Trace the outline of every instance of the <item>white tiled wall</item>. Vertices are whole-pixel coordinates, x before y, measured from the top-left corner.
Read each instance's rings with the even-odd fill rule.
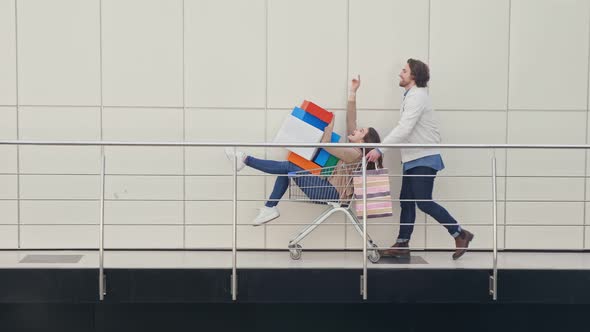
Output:
[[[183,106],[183,13],[181,0],[102,0],[103,80],[104,104],[114,106]]]
[[[13,249],[18,247],[18,226],[14,225],[0,225],[0,249]]]
[[[100,16],[98,0],[54,0],[50,1],[36,0],[18,0],[17,4],[18,58],[18,101],[24,105],[100,105]]]
[[[100,202],[95,201],[69,200],[67,201],[22,201],[20,207],[21,208],[20,223],[24,225],[40,225],[63,224],[90,224],[99,225]]]
[[[430,30],[430,63],[432,70],[431,93],[435,107],[439,109],[505,110],[507,106],[507,94],[509,19],[509,0],[483,0],[479,1],[461,0],[431,1]],[[466,90],[456,87],[473,85],[478,87]],[[458,14],[461,18],[457,19]]]
[[[558,112],[548,111],[537,111],[535,112],[511,112],[508,116],[508,128],[507,143],[512,144],[584,144],[586,139],[586,112],[580,112],[562,111]],[[585,153],[581,150],[513,150],[508,152],[508,162],[507,175],[572,175],[583,176],[585,171],[584,167]]]
[[[185,80],[186,106],[195,107],[233,107],[264,108],[266,95],[266,68],[267,64],[266,39],[266,0],[243,1],[239,0],[204,0],[202,1],[185,1]]]
[[[17,138],[16,109],[15,107],[0,107],[0,139],[13,140]],[[5,173],[16,173],[17,169],[17,148],[14,146],[2,146],[0,149],[0,172]]]
[[[19,192],[21,199],[52,199],[56,200],[63,199],[98,199],[100,192],[100,177],[96,175],[20,175]],[[16,175],[13,180],[16,182]]]
[[[15,2],[11,0],[2,0],[0,3],[0,46],[3,50],[0,54],[0,105],[16,105],[16,40],[15,17]]]
[[[149,248],[172,249],[178,249],[183,247],[183,227],[180,225],[173,226],[151,225],[135,225],[131,226],[123,225],[107,225],[105,228],[105,248]]]
[[[267,102],[269,108],[290,108],[304,99],[314,100],[320,105],[330,108],[344,107],[346,102],[347,44],[347,2],[339,0],[303,0],[299,1],[283,0],[268,1],[268,34],[267,45],[268,49]]]
[[[589,2],[585,0],[546,0],[542,1],[530,0],[520,0],[511,2],[510,39],[510,82],[509,105],[510,109],[551,110],[587,110],[588,38],[590,19]],[[556,83],[555,76],[566,78],[564,84]]]
[[[52,147],[42,146],[22,146],[20,149],[19,159],[20,165],[20,172],[25,173],[73,174],[96,173],[100,172],[100,147],[91,146],[87,147],[73,146],[56,146]]]
[[[103,139],[107,140],[122,141],[181,141],[183,137],[183,110],[167,108],[105,108],[102,113],[102,129]]]
[[[105,199],[112,199],[156,200],[183,200],[183,180],[182,176],[141,176],[131,175],[129,176],[110,176],[105,178]]]
[[[0,224],[5,225],[16,225],[18,222],[18,210],[17,201],[12,201],[6,200],[4,201],[0,201],[0,211],[1,215]]]
[[[0,0],[0,139],[148,141],[271,142],[288,111],[306,98],[336,112],[335,131],[344,134],[346,98],[349,78],[359,73],[363,84],[358,93],[358,126],[373,126],[384,136],[398,121],[401,95],[397,75],[408,57],[422,59],[432,65],[430,91],[438,115],[444,143],[588,144],[590,0],[301,0]],[[590,186],[582,177],[590,173],[589,154],[578,150],[444,150],[443,157],[447,167],[436,181],[434,197],[476,236],[474,248],[492,247],[491,157],[496,156],[498,179],[498,203],[499,238],[500,248],[590,249],[590,225],[587,200]],[[221,148],[145,147],[106,147],[105,244],[110,248],[227,248],[231,246],[232,202],[232,167]],[[0,146],[0,248],[95,248],[98,244],[100,147]],[[247,168],[238,179],[238,245],[243,248],[284,248],[306,222],[323,211],[324,206],[281,202],[281,218],[261,228],[249,225],[273,187],[274,177]],[[361,239],[342,215],[336,215],[302,241],[306,248],[361,248]],[[454,246],[451,237],[431,218],[418,211],[412,246],[437,248]],[[396,201],[394,217],[369,221],[369,232],[380,246],[391,246],[398,230],[399,206]],[[246,153],[262,158],[285,159],[285,149],[245,148]],[[384,159],[391,174],[400,174],[400,154],[390,151]],[[401,178],[391,177],[393,197],[398,198]]]
[[[20,230],[20,244],[22,248],[41,249],[59,249],[63,248],[84,249],[95,249],[99,247],[99,240],[98,225],[36,225],[32,226],[26,225],[21,225]],[[105,245],[107,240],[105,239]]]
[[[17,199],[18,194],[17,193],[17,175],[0,175],[0,198],[6,200]]]
[[[101,131],[101,116],[99,107],[29,107],[20,107],[18,111],[18,124],[19,138],[25,140],[85,140],[90,141],[100,139]]]
[[[178,226],[183,224],[183,205],[181,201],[109,201],[105,203],[105,217],[107,224],[118,225],[139,225],[143,224],[156,225],[174,225]]]
[[[409,57],[426,59],[428,55],[428,33],[429,1],[378,0],[372,1],[350,0],[348,32],[349,36],[348,45],[348,70],[349,76],[360,74],[363,86],[359,93],[358,107],[364,108],[388,110],[398,108],[402,92],[394,86],[399,82],[397,75],[401,67]],[[348,84],[343,82],[344,87]]]

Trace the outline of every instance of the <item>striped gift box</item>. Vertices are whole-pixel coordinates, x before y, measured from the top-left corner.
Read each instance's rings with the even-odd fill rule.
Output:
[[[375,218],[393,216],[389,179],[388,174],[388,169],[384,168],[383,169],[371,170],[367,170],[367,183],[366,187],[367,193],[367,218]],[[356,214],[358,218],[362,218],[363,214],[364,206],[362,201],[363,197],[363,182],[362,171],[355,171],[353,174],[353,178],[355,205]]]

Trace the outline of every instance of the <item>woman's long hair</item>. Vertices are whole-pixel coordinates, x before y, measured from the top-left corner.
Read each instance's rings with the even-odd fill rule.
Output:
[[[380,137],[378,133],[373,127],[369,127],[367,133],[363,139],[364,143],[381,143],[381,141]],[[376,163],[372,162],[368,162],[367,165],[367,169],[376,169],[376,165],[379,168],[383,168],[383,163],[382,156],[380,156]],[[374,148],[366,148],[366,153],[369,153]]]

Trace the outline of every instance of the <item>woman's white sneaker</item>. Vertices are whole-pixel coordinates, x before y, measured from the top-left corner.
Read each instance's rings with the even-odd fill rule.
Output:
[[[246,166],[245,161],[246,157],[245,153],[244,153],[240,151],[234,152],[234,149],[226,146],[225,151],[226,157],[233,163],[235,157],[237,156],[237,171],[241,170]]]
[[[253,225],[255,226],[259,226],[264,224],[279,217],[280,215],[279,211],[277,207],[268,207],[264,206],[264,207],[260,209],[260,211],[258,215],[254,220]]]

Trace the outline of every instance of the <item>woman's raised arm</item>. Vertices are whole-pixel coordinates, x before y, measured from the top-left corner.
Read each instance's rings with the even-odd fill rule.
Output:
[[[347,110],[347,135],[352,135],[353,131],[357,128],[356,100],[356,92],[360,86],[360,74],[357,77],[352,79],[349,93],[348,97]]]

